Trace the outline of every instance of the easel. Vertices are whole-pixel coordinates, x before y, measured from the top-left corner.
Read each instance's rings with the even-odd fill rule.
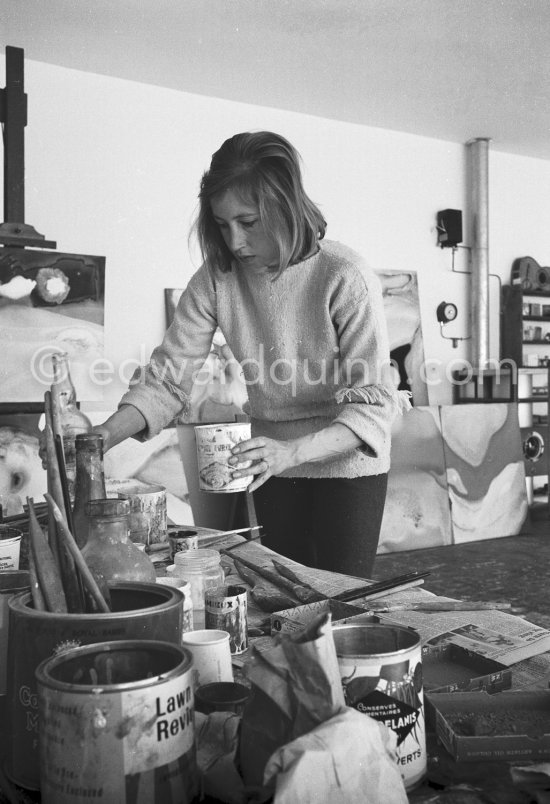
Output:
[[[25,171],[24,148],[24,130],[27,123],[27,96],[24,90],[24,51],[20,48],[6,46],[6,87],[0,91],[0,121],[4,127],[4,212],[5,222],[0,224],[0,246],[23,247],[32,246],[56,250],[56,242],[46,240],[44,236],[36,231],[34,227],[24,222],[25,212],[25,198],[24,185]]]

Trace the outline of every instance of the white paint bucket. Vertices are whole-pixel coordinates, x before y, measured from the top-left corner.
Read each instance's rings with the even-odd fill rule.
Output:
[[[254,478],[251,474],[234,480],[231,473],[236,469],[229,465],[228,461],[231,456],[231,451],[238,443],[250,439],[251,435],[250,423],[223,423],[217,424],[194,426],[195,433],[199,480],[199,488],[203,491],[218,493],[229,493],[245,491]],[[250,466],[252,462],[248,462],[243,468]]]
[[[0,571],[9,570],[18,570],[19,568],[22,533],[19,529],[4,525],[0,525]]]
[[[346,704],[382,722],[397,734],[397,763],[407,790],[419,784],[425,775],[427,766],[420,636],[415,630],[403,627],[375,624],[333,626],[333,634]]]

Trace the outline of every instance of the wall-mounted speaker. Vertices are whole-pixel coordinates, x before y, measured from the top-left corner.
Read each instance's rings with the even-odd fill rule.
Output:
[[[544,475],[548,475],[550,466],[550,451],[548,427],[544,426],[535,425],[530,427],[524,427],[520,428],[523,452],[525,471],[527,477],[532,477]]]
[[[437,212],[437,219],[438,244],[442,247],[454,247],[461,243],[463,238],[462,229],[462,211],[454,209],[448,209]]]

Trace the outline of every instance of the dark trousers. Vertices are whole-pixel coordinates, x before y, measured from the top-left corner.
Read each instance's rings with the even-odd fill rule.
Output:
[[[387,474],[355,478],[271,478],[252,494],[258,522],[263,528],[262,543],[270,549],[308,566],[367,578],[371,577],[378,543],[387,487]]]

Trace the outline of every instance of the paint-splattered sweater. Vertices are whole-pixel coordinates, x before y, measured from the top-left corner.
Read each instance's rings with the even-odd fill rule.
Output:
[[[180,299],[174,319],[161,344],[153,351],[149,364],[119,403],[135,405],[148,423],[143,437],[150,438],[180,414],[185,418],[194,376],[209,352],[215,329],[219,327],[242,369],[248,392],[248,408],[253,434],[286,441],[316,432],[333,422],[342,422],[361,439],[362,445],[346,453],[299,465],[283,472],[286,477],[354,477],[384,473],[389,470],[391,422],[404,401],[384,378],[388,376],[389,348],[379,279],[356,252],[337,242],[321,241],[318,253],[287,268],[275,280],[273,274],[248,271],[235,267],[227,273],[203,265],[193,276]]]

